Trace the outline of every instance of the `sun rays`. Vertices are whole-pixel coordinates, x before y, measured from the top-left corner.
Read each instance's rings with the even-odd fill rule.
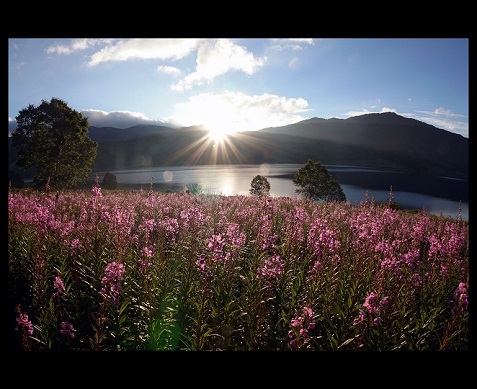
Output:
[[[243,138],[242,133],[232,133],[228,134],[205,130],[190,130],[191,143],[187,146],[177,151],[168,158],[167,162],[174,165],[175,161],[183,160],[182,164],[188,165],[205,164],[213,165],[218,163],[222,164],[232,163],[232,158],[240,163],[245,163],[246,161],[234,143],[234,140]]]

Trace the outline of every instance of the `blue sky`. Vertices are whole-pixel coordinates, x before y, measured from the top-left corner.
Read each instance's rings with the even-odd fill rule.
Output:
[[[258,38],[232,39],[71,39],[9,38],[8,43],[8,101],[9,131],[15,126],[15,118],[21,109],[55,97],[64,100],[70,107],[88,117],[90,125],[126,128],[139,123],[175,126],[203,125],[214,131],[244,131],[286,125],[313,117],[342,119],[367,113],[394,112],[464,136],[469,137],[469,39],[462,38],[382,38],[347,39],[343,38],[266,39]]]

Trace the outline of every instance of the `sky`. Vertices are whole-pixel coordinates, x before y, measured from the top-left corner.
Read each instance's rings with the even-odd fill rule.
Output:
[[[318,38],[288,39],[242,38],[108,39],[8,38],[8,106],[9,134],[15,126],[15,118],[22,109],[57,97],[88,118],[89,126],[127,128],[137,124],[147,124],[184,127],[201,125],[218,134],[282,126],[315,117],[343,119],[369,113],[393,112],[469,138],[469,38]]]

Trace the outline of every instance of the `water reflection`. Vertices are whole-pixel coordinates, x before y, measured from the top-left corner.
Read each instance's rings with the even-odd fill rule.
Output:
[[[468,220],[468,181],[455,180],[451,178],[433,177],[404,173],[389,172],[357,166],[330,165],[326,167],[340,184],[346,196],[348,203],[355,204],[365,200],[367,195],[369,200],[374,199],[376,203],[387,202],[392,188],[393,200],[402,207],[408,209],[418,209],[430,214],[449,216],[456,218],[460,214],[464,220]],[[177,184],[185,189],[187,184],[199,184],[204,193],[228,195],[248,195],[252,179],[257,175],[266,176],[270,184],[270,195],[277,197],[285,196],[292,197],[296,195],[296,188],[292,181],[293,174],[303,165],[291,164],[262,164],[260,165],[227,165],[189,166],[185,167],[169,166],[161,168],[113,171],[119,184],[139,184],[148,185],[152,182]]]
[[[393,200],[400,206],[405,209],[415,209],[422,210],[429,214],[440,215],[457,218],[459,213],[463,220],[468,220],[469,210],[468,203],[460,203],[460,202],[413,192],[399,191],[392,191]],[[374,200],[376,204],[388,202],[391,190],[374,190],[352,185],[348,185],[342,184],[341,186],[346,196],[347,202],[356,205],[367,199],[370,201]],[[271,188],[270,193],[273,196],[293,196],[295,192],[296,188],[291,180],[276,178],[271,177],[269,180]]]

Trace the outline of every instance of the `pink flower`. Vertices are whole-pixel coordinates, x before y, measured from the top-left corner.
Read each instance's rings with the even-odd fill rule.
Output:
[[[66,321],[63,321],[61,324],[61,328],[60,332],[63,336],[64,335],[69,338],[73,339],[75,336],[74,332],[76,332],[72,324]]]

